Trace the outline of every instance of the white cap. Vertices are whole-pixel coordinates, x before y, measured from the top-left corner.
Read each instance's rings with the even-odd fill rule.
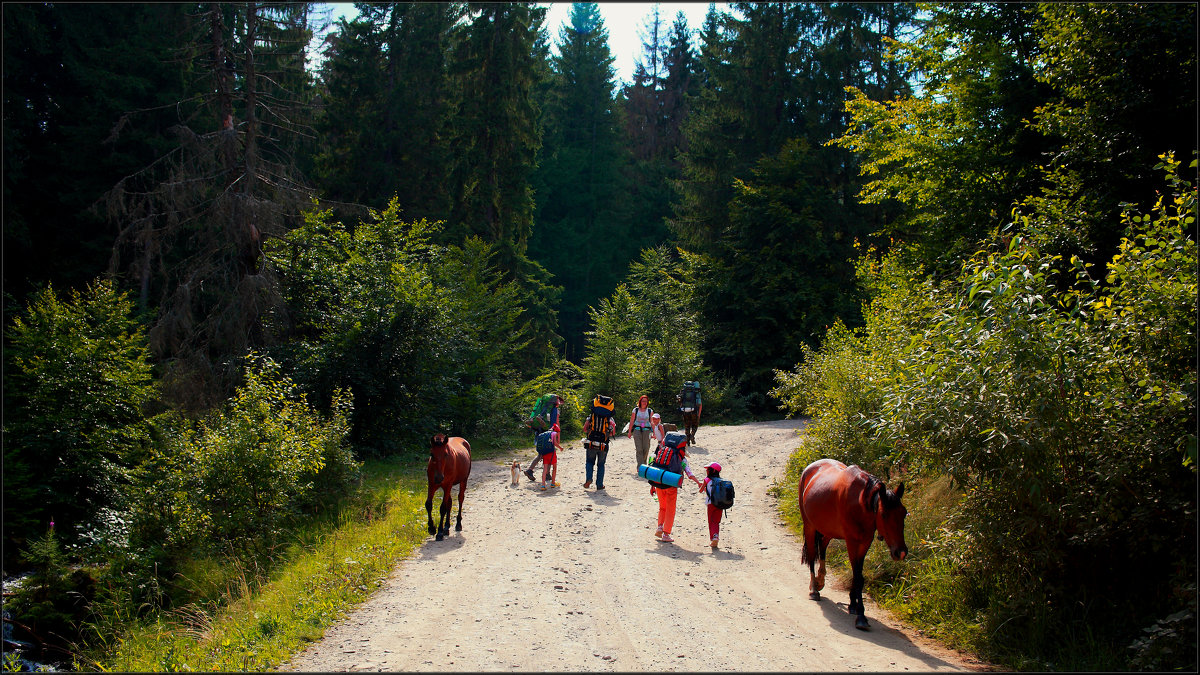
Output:
[[[661,415],[657,412],[652,415],[653,420],[654,419],[661,419]]]

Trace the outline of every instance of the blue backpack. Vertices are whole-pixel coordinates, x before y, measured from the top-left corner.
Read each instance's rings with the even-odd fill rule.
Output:
[[[734,497],[734,488],[731,481],[718,477],[711,478],[711,501],[713,505],[720,509],[724,510],[728,509],[733,505]]]
[[[539,455],[545,455],[555,451],[555,447],[551,439],[552,431],[546,431],[539,434],[536,439],[535,449]]]

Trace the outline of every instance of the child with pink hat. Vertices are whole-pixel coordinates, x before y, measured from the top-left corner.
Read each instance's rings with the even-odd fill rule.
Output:
[[[710,546],[715,550],[718,546],[720,522],[724,511],[713,503],[713,487],[714,479],[720,478],[721,465],[716,462],[711,462],[703,466],[706,470],[706,477],[700,485],[700,490],[704,495],[707,512],[710,540]]]

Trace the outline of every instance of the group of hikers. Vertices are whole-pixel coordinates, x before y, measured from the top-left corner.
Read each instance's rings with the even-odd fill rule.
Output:
[[[687,444],[694,441],[703,407],[699,382],[687,381],[676,397],[678,408],[683,417],[685,433],[668,432],[659,413],[650,408],[648,395],[642,395],[631,412],[629,422],[622,431],[634,441],[636,465],[639,475],[650,481],[652,494],[660,504],[655,538],[665,542],[673,542],[672,533],[676,509],[678,487],[684,474],[697,485],[706,502],[711,548],[718,548],[720,522],[723,511],[732,504],[733,485],[720,477],[721,465],[715,461],[705,465],[706,478],[700,479],[692,472],[687,460]],[[523,472],[529,481],[535,481],[535,469],[541,464],[540,490],[562,487],[557,480],[557,452],[562,450],[559,421],[559,408],[564,399],[554,393],[539,397],[526,424],[533,433],[537,454]],[[598,394],[592,401],[591,411],[583,426],[586,455],[584,488],[592,488],[594,472],[596,490],[604,490],[605,466],[610,442],[617,434],[614,398]],[[667,478],[673,482],[652,479],[647,467],[657,468],[653,478]],[[651,455],[651,439],[656,447]]]

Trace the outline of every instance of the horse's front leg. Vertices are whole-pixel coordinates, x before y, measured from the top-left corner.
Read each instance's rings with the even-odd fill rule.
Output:
[[[865,581],[862,571],[865,557],[870,544],[869,539],[865,545],[857,542],[852,546],[848,541],[848,547],[853,573],[853,577],[850,595],[850,605],[848,609],[851,614],[856,614],[855,627],[861,630],[868,630],[870,626],[865,616],[865,607],[863,599],[863,592]]]
[[[449,535],[449,524],[451,516],[452,507],[451,502],[451,487],[444,488],[443,498],[440,506],[439,515],[439,520],[436,540],[441,541],[444,537]]]
[[[458,497],[458,510],[455,531],[460,532],[462,531],[462,511],[464,499],[464,493],[466,486],[466,480],[459,484]]]
[[[437,491],[435,487],[431,486],[428,491],[425,506],[427,512],[428,530],[429,534],[435,534],[436,530],[432,518],[432,501],[434,492]]]

